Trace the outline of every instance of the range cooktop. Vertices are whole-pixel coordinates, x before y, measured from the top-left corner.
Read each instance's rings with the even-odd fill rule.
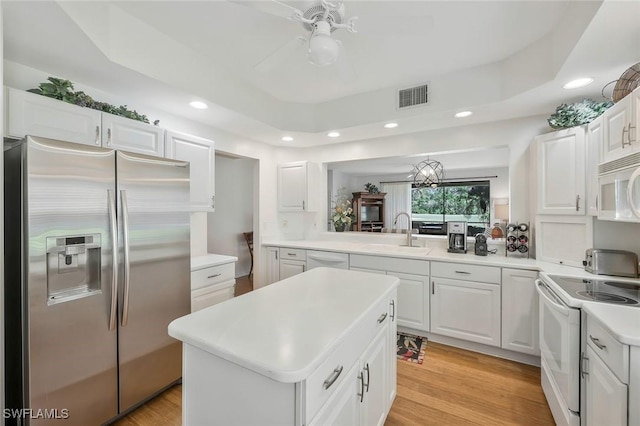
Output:
[[[579,299],[600,302],[640,307],[640,283],[619,281],[615,281],[608,279],[597,279],[568,277],[553,275],[548,276],[552,280],[572,297]]]

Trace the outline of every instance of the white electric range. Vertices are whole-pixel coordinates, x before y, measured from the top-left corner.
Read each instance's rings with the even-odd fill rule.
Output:
[[[598,276],[582,277],[572,277],[542,273],[536,283],[540,299],[540,337],[542,386],[557,425],[580,426],[581,320],[581,307],[584,302],[615,304],[622,306],[640,307],[640,281],[627,279]]]

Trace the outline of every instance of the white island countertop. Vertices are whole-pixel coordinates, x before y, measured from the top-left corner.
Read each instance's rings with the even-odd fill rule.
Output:
[[[169,326],[169,335],[188,344],[280,382],[293,383],[303,380],[320,364],[325,356],[337,347],[368,308],[386,298],[398,285],[398,277],[327,268],[317,268],[222,303],[174,320]]]

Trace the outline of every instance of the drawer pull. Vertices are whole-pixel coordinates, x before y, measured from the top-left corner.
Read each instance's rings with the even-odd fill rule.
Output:
[[[215,274],[207,277],[209,279],[217,277],[221,275],[221,273],[217,273],[219,274]]]
[[[366,373],[367,371],[367,381],[365,385],[365,389],[367,393],[369,392],[370,376],[370,370],[368,362],[365,367]]]
[[[394,321],[395,319],[395,300],[391,300],[390,304],[391,304],[392,309],[391,320]]]
[[[343,370],[343,366],[340,366],[335,368],[330,376],[323,382],[323,386],[325,390],[330,388],[333,384],[338,378]]]
[[[296,255],[297,254],[288,252],[287,254],[288,256],[292,256],[295,257]]]
[[[594,338],[593,336],[589,335],[590,340],[601,350],[606,349],[606,345],[604,345],[600,343],[598,338]]]
[[[585,368],[584,363],[584,361],[588,361],[590,359],[585,356],[584,352],[582,353],[581,354],[581,362],[580,364],[581,376],[584,380],[586,374],[587,376],[588,374],[588,373]]]
[[[387,317],[387,313],[382,313],[384,314],[381,314],[379,318],[377,320],[378,324],[380,324],[385,321],[386,317]]]
[[[470,275],[470,272],[462,271],[460,271],[456,270],[455,273],[460,274],[466,275]]]
[[[363,402],[364,392],[364,376],[363,372],[360,372],[358,376],[358,378],[360,381],[361,385],[361,389],[359,393],[356,395],[360,397],[360,401],[361,403]]]

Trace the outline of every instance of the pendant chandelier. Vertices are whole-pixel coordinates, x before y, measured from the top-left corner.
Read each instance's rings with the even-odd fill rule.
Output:
[[[418,188],[429,187],[434,188],[441,184],[444,178],[444,169],[441,163],[435,160],[429,159],[422,161],[414,166],[414,186]]]

